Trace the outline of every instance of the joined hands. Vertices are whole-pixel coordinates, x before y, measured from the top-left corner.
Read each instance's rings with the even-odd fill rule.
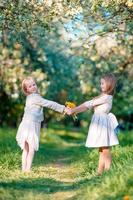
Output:
[[[72,109],[67,107],[66,106],[64,112],[68,115],[72,115],[73,113],[72,114]]]

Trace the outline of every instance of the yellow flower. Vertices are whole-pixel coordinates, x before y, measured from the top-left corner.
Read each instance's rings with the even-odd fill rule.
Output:
[[[65,106],[72,109],[76,107],[76,104],[72,102],[67,102],[66,101]],[[74,122],[77,118],[76,114],[73,114],[73,116]]]
[[[65,105],[69,108],[75,108],[76,106],[76,104],[72,102],[66,102]]]
[[[128,198],[130,197],[126,195],[126,196],[123,197],[123,200],[131,200]]]

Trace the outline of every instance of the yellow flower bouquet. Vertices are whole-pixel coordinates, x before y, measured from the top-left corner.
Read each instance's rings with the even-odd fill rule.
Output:
[[[76,107],[76,104],[72,102],[66,102],[65,105],[67,108],[71,108],[72,109]],[[77,117],[75,113],[73,114],[72,114],[74,121],[77,120]]]

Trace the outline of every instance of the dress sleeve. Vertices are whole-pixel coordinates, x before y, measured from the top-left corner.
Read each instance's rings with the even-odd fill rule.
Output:
[[[94,99],[93,99],[89,101],[87,101],[84,103],[87,108],[90,109],[96,106],[110,102],[112,100],[112,96],[110,95],[111,96],[107,95],[109,96],[105,95],[98,98]]]
[[[36,96],[35,103],[37,105],[51,109],[60,113],[64,113],[63,112],[65,108],[65,106],[57,103],[56,102],[45,99],[40,96],[38,96],[37,98]]]

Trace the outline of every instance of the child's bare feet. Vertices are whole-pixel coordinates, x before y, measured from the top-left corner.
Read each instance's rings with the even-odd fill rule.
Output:
[[[96,176],[97,174],[97,176],[101,176],[103,172],[97,172]]]
[[[32,171],[28,169],[27,171],[26,169],[21,171],[24,173],[30,173]]]

